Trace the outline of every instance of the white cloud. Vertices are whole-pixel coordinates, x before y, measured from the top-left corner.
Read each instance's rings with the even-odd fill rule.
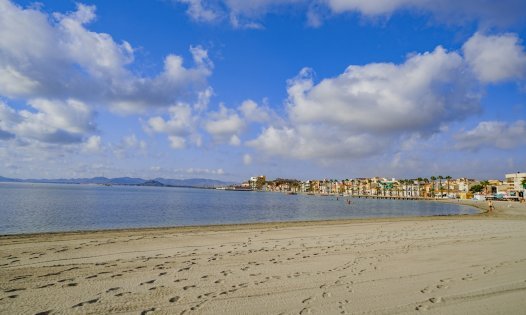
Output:
[[[236,135],[235,134],[230,137],[229,144],[233,146],[238,146],[242,143],[241,142],[240,138]]]
[[[201,146],[201,137],[197,128],[200,121],[200,117],[197,112],[196,114],[194,109],[204,105],[203,104],[191,106],[187,104],[182,103],[169,107],[169,118],[166,119],[160,116],[150,117],[143,128],[149,133],[167,133],[171,148],[180,149],[185,148],[188,142],[187,139],[197,146]]]
[[[265,122],[269,121],[272,115],[272,111],[267,107],[258,106],[258,104],[252,100],[249,99],[244,101],[238,108],[238,109],[243,115],[247,121],[258,122]]]
[[[362,66],[350,66],[339,76],[322,80],[315,85],[311,69],[303,69],[296,78],[289,80],[288,91],[289,98],[287,106],[289,125],[284,127],[271,126],[265,129],[257,139],[248,142],[249,145],[271,155],[278,155],[304,159],[356,158],[378,154],[413,137],[425,138],[440,131],[443,126],[453,121],[462,120],[479,111],[477,86],[467,70],[462,57],[454,52],[448,52],[439,46],[433,52],[411,55],[403,64],[379,63],[369,64]]]
[[[111,151],[113,155],[120,159],[131,158],[135,157],[139,154],[146,155],[147,151],[147,144],[144,140],[138,139],[135,134],[130,134],[130,135],[123,137],[119,143],[109,144],[108,146]]]
[[[40,99],[36,99],[28,101],[33,110],[15,110],[4,103],[0,102],[0,129],[13,135],[22,140],[28,140],[39,141],[47,143],[68,144],[82,142],[85,138],[85,134],[95,131],[96,127],[94,121],[94,113],[87,105],[80,101],[71,99],[65,101]]]
[[[523,23],[523,11],[526,10],[526,3],[521,0],[505,0],[497,1],[475,0],[466,1],[446,0],[321,0],[330,8],[333,13],[358,12],[366,16],[372,16],[391,15],[397,11],[408,10],[419,13],[430,13],[437,19],[449,23],[459,24],[474,20],[478,21],[484,26],[504,26],[516,23]]]
[[[188,174],[205,174],[220,175],[224,175],[225,173],[223,169],[222,168],[214,169],[210,169],[204,168],[206,169],[200,168],[189,168],[183,171]]]
[[[463,50],[466,60],[472,68],[480,81],[487,82],[497,82],[515,79],[522,79],[526,78],[526,52],[521,44],[520,40],[516,34],[508,34],[489,36],[478,33],[475,33],[463,46]]]
[[[128,149],[134,149],[145,150],[147,147],[147,145],[145,141],[143,140],[138,140],[135,134],[131,134],[131,135],[124,137],[123,140],[124,147]]]
[[[178,2],[183,3],[188,5],[187,13],[193,20],[197,21],[206,22],[210,22],[215,21],[220,18],[217,12],[211,8],[205,7],[208,5],[202,3],[205,1],[199,0],[175,0]]]
[[[474,129],[462,132],[455,135],[456,145],[455,145],[457,149],[468,150],[476,150],[488,147],[495,147],[501,149],[509,149],[524,146],[526,145],[526,121],[522,120],[519,120],[511,123],[500,121],[481,121]]]
[[[307,68],[298,77],[290,81],[288,89],[291,119],[300,123],[314,123],[318,122],[342,124],[346,124],[348,129],[357,131],[364,130],[373,133],[383,133],[397,131],[435,132],[445,120],[460,119],[476,111],[478,98],[470,95],[470,78],[465,76],[462,57],[453,52],[448,52],[439,46],[433,52],[415,55],[406,60],[404,64],[398,65],[386,63],[380,63],[348,67],[344,73],[335,78],[325,79],[315,86]],[[447,89],[455,87],[454,92]]]
[[[234,28],[264,28],[259,21],[267,13],[280,13],[290,11],[291,6],[295,11],[305,11],[307,23],[315,27],[321,25],[323,18],[332,15],[356,12],[367,17],[387,17],[399,11],[408,11],[419,14],[430,14],[437,21],[449,24],[461,24],[472,21],[476,21],[483,27],[489,27],[496,26],[501,27],[525,22],[523,13],[526,9],[526,3],[522,0],[504,0],[498,1],[476,0],[465,1],[449,0],[177,0],[188,5],[187,13],[194,20],[207,22],[228,19]]]
[[[170,143],[170,147],[171,147],[174,149],[180,149],[185,148],[186,144],[186,139],[183,137],[177,136],[173,136],[173,135],[168,137]]]
[[[101,143],[101,137],[96,135],[89,137],[84,144],[84,150],[88,152],[100,152],[102,148]]]
[[[190,133],[193,128],[196,118],[192,114],[192,110],[190,106],[186,104],[179,104],[174,106],[170,107],[169,111],[170,119],[165,119],[159,116],[152,117],[148,121],[148,127],[155,132],[160,133],[167,133],[173,135],[186,135]]]
[[[224,143],[228,142],[232,145],[239,145],[240,143],[239,135],[245,128],[246,124],[234,110],[226,108],[225,106],[221,104],[219,111],[210,113],[208,118],[204,125],[205,130],[210,134],[211,134],[215,141],[219,143]]]
[[[108,34],[89,31],[87,25],[95,19],[95,7],[78,4],[76,11],[68,14],[57,13],[50,15],[32,8],[24,9],[6,0],[0,0],[0,39],[0,94],[12,98],[30,99],[38,98],[63,100],[67,98],[77,99],[88,104],[99,104],[123,112],[140,112],[152,107],[167,107],[179,101],[197,98],[199,92],[206,90],[206,80],[213,66],[209,59],[205,50],[198,46],[190,48],[195,66],[190,68],[184,66],[182,57],[171,54],[165,58],[163,71],[154,77],[140,77],[128,69],[134,62],[134,49],[127,41],[117,42]]]
[[[213,89],[209,87],[199,92],[197,100],[194,104],[192,108],[198,112],[201,112],[207,109],[208,105],[213,94]]]
[[[242,160],[244,165],[248,165],[252,164],[252,156],[249,154],[244,154]]]
[[[258,20],[264,15],[270,12],[275,12],[293,5],[300,4],[305,4],[309,2],[308,0],[252,0],[248,1],[240,0],[174,0],[177,2],[182,3],[187,5],[187,14],[192,19],[199,22],[216,22],[221,20],[225,20],[229,21],[232,27],[238,29],[263,29],[264,27]]]

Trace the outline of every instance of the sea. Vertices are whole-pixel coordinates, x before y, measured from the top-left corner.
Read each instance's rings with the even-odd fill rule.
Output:
[[[77,231],[109,229],[208,225],[268,222],[330,220],[338,219],[449,215],[462,214],[473,214],[479,212],[474,208],[457,204],[422,201],[366,199],[351,198],[351,203],[347,204],[348,197],[301,195],[290,195],[275,192],[229,191],[210,189],[130,186],[111,186],[64,184],[0,183],[0,235],[46,232]]]

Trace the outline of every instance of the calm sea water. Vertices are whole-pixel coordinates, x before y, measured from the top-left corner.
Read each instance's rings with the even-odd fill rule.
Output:
[[[474,208],[458,205],[419,201],[407,201],[360,199],[353,199],[351,205],[347,205],[344,198],[297,195],[287,195],[279,193],[241,192],[183,188],[81,185],[0,183],[0,234],[107,229],[147,227],[181,226],[280,221],[322,220],[329,219],[408,216],[423,215],[423,216],[477,213]]]

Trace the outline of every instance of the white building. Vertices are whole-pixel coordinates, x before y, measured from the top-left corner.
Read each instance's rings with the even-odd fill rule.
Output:
[[[521,184],[524,179],[526,179],[526,173],[522,173],[518,172],[517,173],[507,174],[505,175],[506,181],[505,181],[508,187],[508,191],[524,191],[525,189],[522,184]]]

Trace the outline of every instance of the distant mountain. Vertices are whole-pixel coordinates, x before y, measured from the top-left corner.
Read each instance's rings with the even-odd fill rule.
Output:
[[[112,184],[121,185],[136,185],[141,184],[147,181],[147,180],[140,178],[120,177],[121,178],[116,178],[110,179],[110,183]]]
[[[158,181],[154,180],[149,180],[140,184],[137,185],[142,186],[149,186],[159,187],[163,187],[167,186],[163,184]]]
[[[4,177],[0,176],[0,182],[19,182],[20,180],[9,178]]]
[[[191,179],[174,179],[156,178],[152,180],[146,180],[141,178],[121,177],[117,178],[95,177],[91,178],[55,179],[21,179],[9,178],[0,176],[0,182],[18,182],[41,183],[51,183],[74,184],[80,184],[129,185],[154,186],[170,186],[191,187],[210,188],[212,187],[227,186],[234,183],[216,180],[195,178]]]

